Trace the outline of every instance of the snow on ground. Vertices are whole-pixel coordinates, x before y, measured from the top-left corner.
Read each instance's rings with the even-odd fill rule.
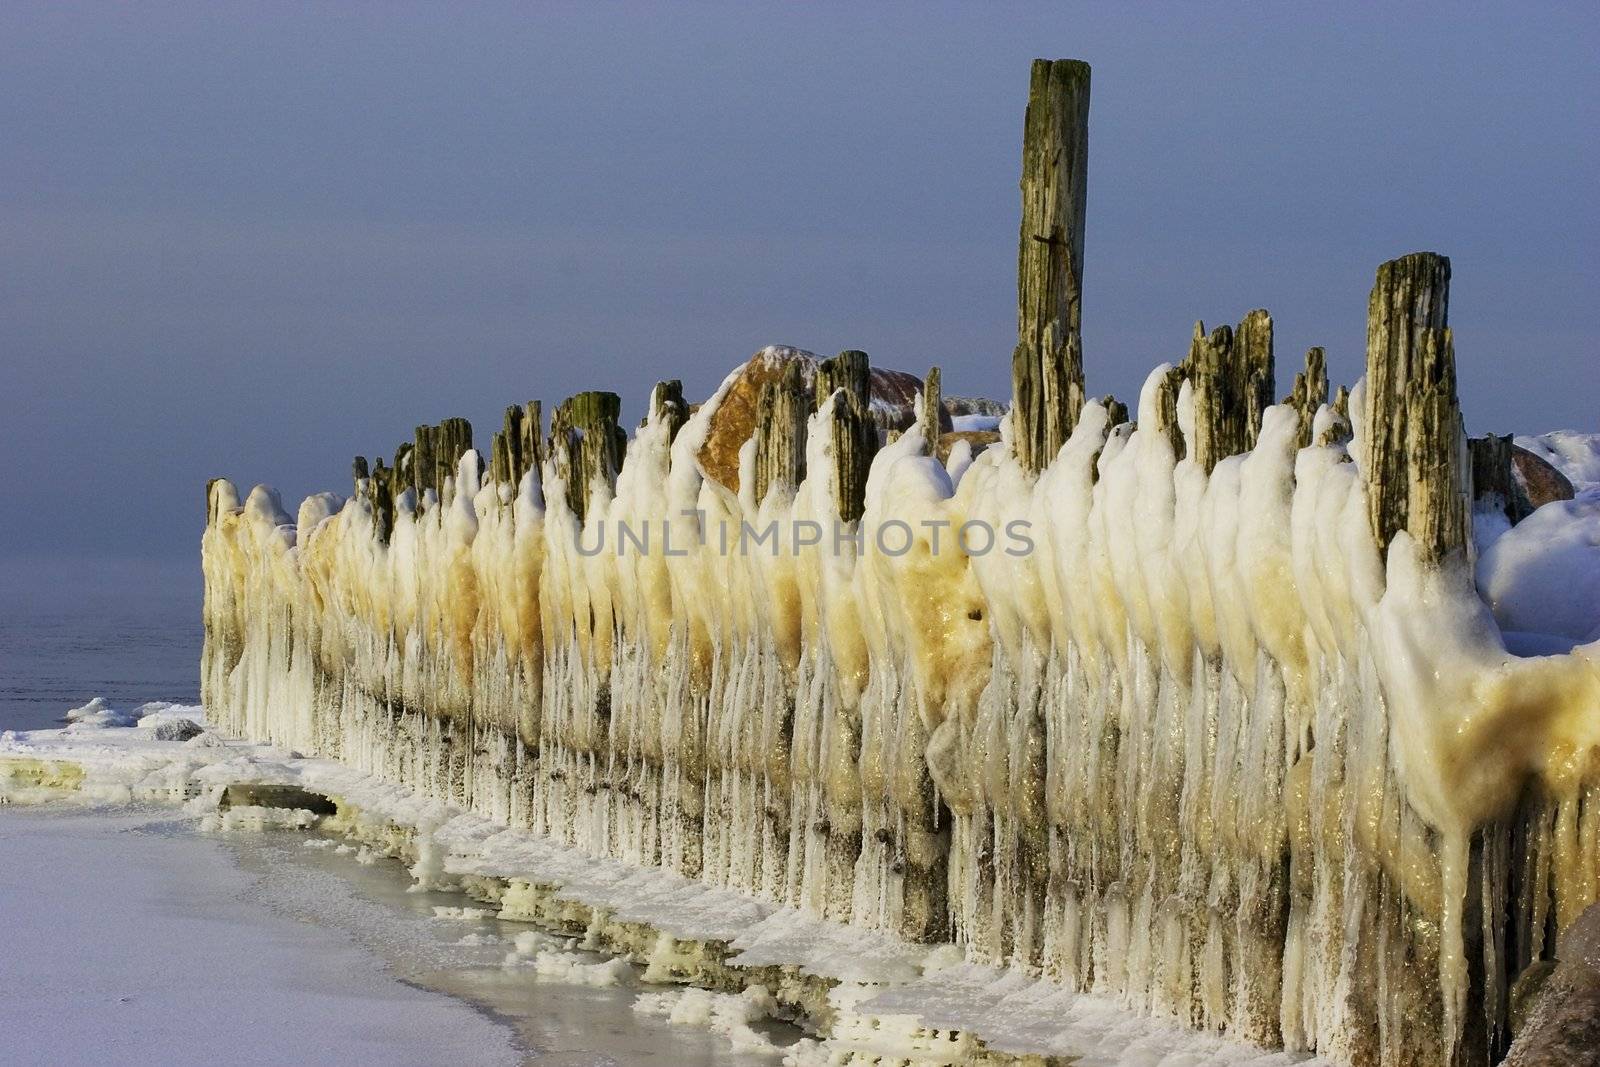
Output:
[[[926,1050],[928,1063],[953,1062],[928,1046],[954,1040],[948,1032],[932,1042],[927,1030],[959,1030],[998,1049],[1087,1056],[1085,1063],[1158,1067],[1195,1064],[1266,1066],[1310,1061],[1188,1032],[1173,1022],[1130,1014],[1104,998],[1075,995],[1016,973],[961,963],[952,946],[912,946],[880,932],[843,927],[657,868],[642,869],[588,855],[362,774],[336,763],[204,733],[185,742],[156,740],[156,728],[175,717],[203,721],[201,709],[166,707],[157,720],[125,728],[107,725],[0,734],[0,799],[39,800],[53,795],[25,778],[70,762],[86,772],[74,795],[82,802],[183,801],[191,817],[211,813],[222,788],[237,781],[293,784],[339,798],[375,825],[391,823],[414,828],[420,857],[411,872],[421,886],[448,886],[467,874],[509,880],[508,913],[521,883],[557,887],[558,897],[605,910],[619,921],[644,923],[680,942],[725,942],[735,966],[789,965],[837,983],[827,995],[838,1020],[836,1042],[803,1041],[789,1050],[789,1062],[808,1065],[852,1049],[904,1055]],[[135,989],[141,961],[160,959],[209,983],[202,995],[223,998],[239,987],[236,961],[265,952],[268,965],[289,966],[270,953],[300,951],[275,939],[270,922],[246,932],[239,950],[209,942],[246,917],[231,915],[191,937],[162,924],[141,924],[117,909],[132,899],[147,907],[178,880],[165,872],[187,870],[141,839],[123,838],[111,846],[129,852],[130,884],[62,894],[51,860],[26,858],[0,864],[0,869],[25,868],[32,892],[55,891],[54,912],[20,901],[15,906],[43,916],[46,931],[88,907],[98,916],[118,915],[91,943],[120,930],[111,973]],[[720,1033],[746,1052],[773,1052],[771,1041],[750,1025],[772,1010],[771,994],[754,987],[739,995],[680,989],[640,996],[637,1012]],[[483,1034],[355,983],[358,1005],[343,1008],[336,996],[324,1009],[356,1027],[407,1016],[401,1031],[424,1019],[435,1039],[414,1046],[431,1062],[499,1062],[500,1050]],[[624,965],[577,954],[557,940],[533,931],[517,937],[505,963],[557,980],[604,988],[622,980]],[[145,1049],[195,1047],[196,1034],[180,1029],[187,978],[158,976],[154,1006],[173,1027],[155,1028]],[[98,843],[76,846],[81,871],[104,871],[106,861]],[[480,1049],[449,1051],[437,1043],[447,1038],[489,1042]],[[30,947],[36,959],[59,949],[59,932]],[[273,1007],[270,998],[264,1005],[240,1006],[247,1027]],[[200,862],[199,886],[228,876]],[[263,1046],[278,1051],[294,1034],[277,1033]],[[233,1010],[225,998],[203,1012],[210,1017]],[[306,1054],[278,1054],[278,1062],[306,1062]],[[458,919],[477,909],[461,908],[435,918]],[[338,992],[338,983],[324,983],[321,993]]]
[[[1600,639],[1600,435],[1557,431],[1535,436],[1516,436],[1515,443],[1551,463],[1573,484],[1576,499],[1546,503],[1517,525],[1499,530],[1479,540],[1481,553],[1476,567],[1477,588],[1506,636],[1507,648],[1520,655],[1563,654],[1579,644]]]
[[[1496,539],[1480,557],[1477,569],[1477,586],[1504,632],[1545,635],[1557,639],[1539,652],[1566,652],[1577,644],[1600,639],[1600,491],[1591,491],[1574,500],[1549,502]]]
[[[145,831],[157,817],[136,812],[68,814],[12,808],[0,813],[0,910],[5,919],[5,950],[0,953],[0,1056],[9,1066],[97,1063],[178,1067],[189,1064],[511,1064],[521,1061],[508,1030],[452,998],[423,991],[387,975],[378,961],[338,937],[239,899],[252,879],[237,868],[221,845],[199,837]]]

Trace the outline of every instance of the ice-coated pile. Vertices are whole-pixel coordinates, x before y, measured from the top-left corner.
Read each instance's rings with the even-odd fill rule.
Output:
[[[938,463],[915,427],[876,454],[860,537],[742,553],[725,550],[720,531],[810,520],[830,531],[838,514],[828,400],[811,420],[805,481],[753,500],[704,477],[696,459],[721,391],[676,434],[654,417],[636,432],[614,487],[596,479],[581,525],[553,463],[514,486],[483,481],[471,452],[441,498],[402,496],[386,543],[364,498],[311,497],[291,521],[272,490],[216,483],[203,547],[207,595],[203,698],[221,729],[331,758],[580,849],[916,941],[953,937],[971,957],[1205,1030],[1349,1063],[1433,1063],[1501,1043],[1508,984],[1600,890],[1600,645],[1582,600],[1558,618],[1532,595],[1593,557],[1596,518],[1586,496],[1504,532],[1480,560],[1425,564],[1404,532],[1381,559],[1368,526],[1362,442],[1326,407],[1304,449],[1292,409],[1268,408],[1255,449],[1205,470],[1177,453],[1149,410],[1165,366],[1150,376],[1137,424],[1117,424],[1090,402],[1056,459],[1035,479],[1001,446]],[[1027,530],[1031,552],[970,551],[951,532],[975,519],[994,531]],[[898,520],[915,532],[909,552],[887,552],[874,531]],[[1186,386],[1177,411],[1193,455],[1194,410]],[[651,539],[614,550],[620,522]],[[739,485],[753,486],[747,445]]]

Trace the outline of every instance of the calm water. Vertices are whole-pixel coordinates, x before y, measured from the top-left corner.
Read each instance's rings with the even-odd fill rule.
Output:
[[[65,711],[99,695],[114,707],[127,709],[152,700],[198,703],[202,587],[197,546],[192,561],[163,563],[146,561],[32,559],[0,561],[0,729],[33,729],[55,725]]]

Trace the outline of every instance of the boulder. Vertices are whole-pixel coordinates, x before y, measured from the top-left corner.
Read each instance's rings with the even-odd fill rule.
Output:
[[[218,803],[218,810],[224,812],[237,807],[254,807],[305,810],[318,815],[336,814],[337,806],[329,797],[290,784],[256,783],[234,783],[225,787]]]
[[[1513,1043],[1503,1067],[1600,1067],[1600,904],[1592,905],[1559,937],[1554,965],[1542,960],[1531,966],[1513,988]]]
[[[165,718],[154,727],[153,736],[156,741],[186,742],[205,732],[204,727],[190,719],[184,718]]]
[[[820,357],[808,351],[787,346],[767,346],[735,370],[735,377],[710,420],[709,429],[698,458],[706,476],[737,493],[739,452],[754,431],[761,386],[782,376],[790,363],[799,362],[802,380],[807,388],[813,388]],[[916,420],[916,400],[922,387],[922,379],[906,372],[873,367],[870,373],[870,410],[881,436],[892,430],[904,430]],[[941,429],[950,429],[948,410],[941,417]]]
[[[1535,453],[1514,443],[1511,448],[1513,479],[1525,498],[1528,510],[1533,510],[1552,501],[1573,499],[1575,495],[1574,487],[1570,480],[1553,465]]]
[[[974,459],[992,445],[996,444],[1001,440],[999,432],[982,430],[961,430],[942,433],[937,450],[937,457],[941,463],[948,463],[951,451],[959,441],[968,441]]]

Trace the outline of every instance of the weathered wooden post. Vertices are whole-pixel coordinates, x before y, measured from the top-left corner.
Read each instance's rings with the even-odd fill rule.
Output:
[[[460,458],[473,447],[472,427],[468,420],[457,417],[445,419],[437,429],[437,445],[435,453],[436,470],[434,483],[443,503],[449,503],[444,499],[447,480],[453,484]]]
[[[1304,370],[1296,374],[1290,394],[1283,402],[1296,410],[1299,421],[1299,445],[1304,448],[1312,443],[1312,430],[1316,414],[1322,405],[1328,402],[1328,383],[1324,348],[1312,347],[1306,353]]]
[[[1385,553],[1396,532],[1408,529],[1428,558],[1435,560],[1465,546],[1471,531],[1465,495],[1461,417],[1457,401],[1453,345],[1447,322],[1450,262],[1443,256],[1423,251],[1380,265],[1369,301],[1366,388],[1362,466],[1367,485],[1370,522],[1380,553]]]
[[[877,430],[870,413],[870,371],[867,353],[857,350],[847,350],[819,365],[815,378],[816,400],[819,407],[838,390],[844,390],[843,402],[834,404],[832,428],[838,507],[841,521],[857,522],[863,516],[867,475],[878,446]]]
[[[1245,431],[1244,445],[1239,451],[1247,451],[1253,448],[1258,438],[1264,411],[1274,403],[1275,381],[1275,367],[1273,349],[1273,324],[1270,314],[1264,309],[1254,309],[1246,314],[1234,332],[1234,354],[1238,364],[1237,373],[1244,387]]]
[[[623,460],[627,437],[618,425],[621,409],[620,397],[613,392],[591,391],[574,395],[560,405],[552,417],[550,449],[559,473],[565,478],[568,504],[581,522],[586,515],[590,486],[595,478],[600,478],[608,485],[613,485]]]
[[[1162,435],[1169,443],[1175,460],[1182,460],[1186,454],[1186,446],[1177,412],[1177,402],[1185,377],[1183,367],[1172,367],[1159,384],[1155,394],[1156,410],[1148,416],[1152,421],[1151,428]],[[1107,396],[1108,410],[1112,417],[1108,424],[1109,428],[1127,420],[1127,407]]]
[[[685,399],[681,380],[673,379],[658,382],[653,389],[651,395],[652,412],[659,422],[664,422],[668,429],[668,441],[670,445],[689,418],[689,407]]]
[[[542,405],[540,400],[530,400],[524,406],[524,411],[518,427],[520,442],[518,453],[519,463],[515,474],[517,482],[530,469],[539,470],[546,458],[545,441],[542,424]]]
[[[489,465],[489,477],[491,482],[497,484],[510,482],[511,458],[506,430],[493,431],[491,439],[491,455]]]
[[[917,405],[917,423],[922,432],[927,455],[938,456],[941,436],[941,416],[943,409],[941,371],[936,365],[928,371]]]
[[[416,427],[413,447],[410,452],[410,484],[417,495],[419,505],[426,490],[432,489],[437,493],[438,489],[433,480],[435,472],[434,451],[434,427],[424,424]]]
[[[1520,522],[1533,511],[1532,503],[1517,482],[1513,467],[1513,439],[1511,435],[1489,435],[1468,440],[1470,461],[1472,494],[1475,506],[1486,506],[1501,510],[1512,524]]]
[[[801,364],[797,361],[789,361],[779,378],[763,383],[757,402],[756,445],[753,498],[758,507],[771,486],[778,485],[791,490],[806,476],[805,449],[807,421],[813,410],[813,394],[806,389]]]
[[[1263,412],[1272,403],[1274,385],[1273,330],[1270,315],[1262,308],[1247,313],[1237,330],[1221,325],[1207,334],[1202,323],[1197,322],[1192,336],[1190,353],[1182,368],[1191,381],[1194,404],[1195,461],[1209,474],[1222,459],[1251,450],[1256,442]]]
[[[1127,405],[1116,398],[1111,394],[1107,394],[1098,400],[1107,413],[1107,425],[1108,429],[1129,421],[1130,413]],[[1174,415],[1175,411],[1176,398],[1174,395]],[[1177,454],[1182,455],[1181,446]],[[1181,387],[1181,378],[1179,383]]]
[[[395,453],[392,474],[394,495],[398,496],[408,488],[415,490],[413,455],[415,450],[414,441],[404,441],[397,448]]]
[[[379,540],[388,544],[394,526],[396,471],[385,467],[381,457],[376,460],[368,484],[368,490]]]
[[[866,352],[847,350],[819,365],[814,379],[815,399],[819,411],[832,398],[830,432],[833,452],[835,500],[839,521],[844,524],[859,523],[864,514],[866,481],[871,462],[879,446],[878,430],[870,412],[870,369]],[[824,817],[812,828],[825,836],[826,916],[835,919],[848,918],[855,867],[862,849],[859,790],[840,794],[835,787],[837,778],[827,775],[824,787]],[[827,758],[853,768],[859,767],[862,732],[862,711],[858,701],[839,701],[824,729],[836,751]],[[854,814],[854,819],[843,818],[848,810]]]
[[[1013,393],[1012,428],[1015,451],[1024,468],[1037,473],[1053,458],[1078,418],[1085,396],[1080,329],[1087,162],[1087,124],[1090,93],[1090,67],[1077,60],[1034,60],[1025,121],[1021,185],[1022,201],[1018,277],[1018,342],[1012,361]]]

